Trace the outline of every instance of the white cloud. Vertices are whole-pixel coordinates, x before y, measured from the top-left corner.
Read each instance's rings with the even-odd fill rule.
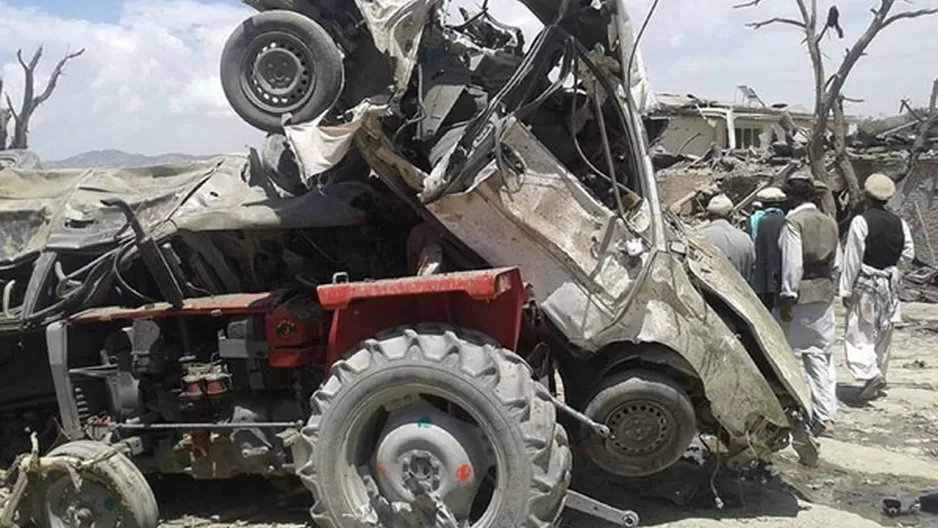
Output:
[[[228,106],[220,86],[218,63],[221,50],[230,31],[252,12],[234,2],[203,3],[189,0],[139,0],[124,3],[116,23],[101,23],[63,18],[31,8],[0,3],[0,54],[10,57],[2,71],[12,98],[18,100],[23,74],[13,55],[18,47],[28,54],[41,43],[46,49],[37,76],[41,85],[56,62],[66,51],[86,47],[85,55],[69,63],[53,97],[38,110],[31,124],[31,146],[49,160],[92,149],[111,148],[150,154],[169,152],[209,153],[243,151],[243,145],[257,143],[261,135],[242,122]]]
[[[781,25],[769,26],[757,31],[745,27],[746,23],[779,16],[799,18],[795,0],[765,0],[756,8],[734,9],[739,0],[662,0],[641,45],[651,83],[656,90],[695,94],[702,97],[732,100],[736,84],[749,84],[768,103],[782,101],[809,107],[813,105],[813,84],[810,63],[801,43],[802,35],[796,27]],[[891,114],[897,111],[900,98],[911,97],[920,104],[926,102],[933,80],[938,74],[938,62],[926,43],[933,42],[938,26],[938,16],[900,22],[882,32],[852,73],[846,89],[850,96],[865,99],[866,103],[850,105],[849,112],[866,115]],[[872,0],[840,0],[818,2],[822,20],[832,2],[838,5],[846,35],[844,40],[825,38],[823,48],[830,61],[839,62],[846,48],[858,38],[869,22],[869,9],[879,3]],[[897,2],[894,11],[938,7],[938,0],[916,0],[912,2]],[[633,19],[643,20],[653,0],[636,0],[631,2]],[[673,46],[679,34],[679,45]]]
[[[61,54],[84,46],[88,51],[70,64],[54,95],[37,113],[32,124],[32,145],[44,158],[53,159],[92,149],[113,148],[150,154],[172,151],[210,153],[243,150],[244,144],[257,144],[262,135],[245,124],[229,109],[218,80],[218,59],[229,32],[252,11],[233,0],[130,0],[124,3],[115,22],[104,23],[61,17],[35,8],[18,6],[0,0],[0,71],[16,101],[22,74],[13,54],[18,47],[28,52],[41,43],[47,52],[38,72],[42,83]],[[811,106],[811,72],[796,28],[774,25],[757,32],[744,27],[753,20],[798,14],[793,0],[766,0],[757,9],[737,10],[731,6],[739,0],[662,0],[641,44],[653,89],[731,100],[736,84],[749,84],[768,102],[782,101]],[[848,86],[850,94],[868,101],[849,110],[856,113],[875,114],[896,112],[899,99],[907,96],[924,103],[938,67],[928,43],[934,41],[938,16],[899,23],[882,34],[857,67]],[[852,42],[864,28],[873,0],[838,0],[848,39],[825,41],[825,52],[838,60],[847,42]],[[523,26],[531,38],[539,25],[524,8],[506,0],[490,1],[494,14],[504,21]],[[629,1],[633,21],[640,24],[653,0]],[[897,1],[897,9],[938,7],[938,0],[916,0],[913,5]],[[481,0],[455,0],[459,4],[475,7]],[[820,1],[822,13],[831,4]]]

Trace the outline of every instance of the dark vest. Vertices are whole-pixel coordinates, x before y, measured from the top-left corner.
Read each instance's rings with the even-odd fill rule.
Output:
[[[755,242],[756,261],[753,282],[753,287],[757,294],[777,294],[781,288],[782,255],[779,246],[779,238],[786,221],[785,214],[777,209],[769,209],[759,221],[757,235]]]
[[[805,209],[789,216],[787,220],[801,235],[803,263],[803,276],[798,292],[798,304],[832,303],[836,296],[836,288],[833,273],[838,242],[838,231],[836,221],[816,209]]]
[[[874,268],[882,270],[897,265],[901,257],[905,242],[905,238],[901,218],[895,214],[882,208],[870,208],[862,214],[868,226],[863,263]]]

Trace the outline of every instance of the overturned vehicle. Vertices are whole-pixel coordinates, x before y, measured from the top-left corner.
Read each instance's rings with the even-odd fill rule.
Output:
[[[18,497],[17,518],[45,526],[78,524],[156,526],[157,505],[141,473],[184,473],[200,479],[240,475],[297,476],[316,498],[311,513],[319,526],[407,526],[544,527],[556,522],[568,494],[573,444],[605,471],[629,478],[660,474],[680,459],[697,432],[720,439],[728,462],[742,467],[794,443],[808,462],[817,454],[807,431],[810,398],[798,364],[770,315],[724,258],[697,243],[659,205],[632,78],[635,53],[624,2],[522,1],[544,27],[528,46],[521,30],[501,24],[485,9],[454,25],[440,2],[426,0],[255,1],[260,12],[235,30],[222,56],[222,81],[231,105],[247,122],[271,133],[263,150],[190,164],[103,171],[42,171],[11,167],[0,171],[2,318],[0,322],[0,442],[6,459],[31,448],[26,428],[36,431],[33,456],[20,459],[13,476],[37,481]],[[72,484],[75,472],[88,477],[80,492]]]

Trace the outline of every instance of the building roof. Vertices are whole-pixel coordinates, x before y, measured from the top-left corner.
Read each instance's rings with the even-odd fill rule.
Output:
[[[750,117],[756,117],[763,116],[773,118],[780,116],[786,111],[795,119],[814,119],[814,113],[801,106],[782,103],[764,106],[754,102],[726,102],[699,98],[691,94],[683,95],[667,93],[659,93],[656,95],[658,102],[658,108],[654,113],[659,115],[690,114],[697,114],[706,109],[731,109],[738,114],[744,114]]]

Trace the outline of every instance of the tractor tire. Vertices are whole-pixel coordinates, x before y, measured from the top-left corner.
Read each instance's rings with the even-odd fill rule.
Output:
[[[267,132],[282,131],[282,117],[290,113],[292,123],[301,123],[314,120],[332,108],[343,91],[345,79],[342,53],[327,32],[311,18],[292,11],[274,10],[257,14],[246,20],[230,35],[221,56],[220,73],[223,90],[230,105],[241,118],[252,126]]]
[[[80,492],[76,492],[69,474],[63,471],[53,471],[44,477],[38,494],[33,497],[32,502],[34,522],[41,528],[56,528],[82,525],[78,516],[86,516],[85,524],[102,527],[119,526],[126,528],[157,528],[159,516],[158,504],[149,483],[131,460],[120,452],[105,458],[81,473],[83,481]],[[85,461],[105,456],[112,447],[98,442],[83,440],[62,445],[52,450],[47,456],[67,456]]]
[[[347,459],[346,453],[358,450],[350,437],[368,417],[364,409],[401,396],[409,390],[459,403],[487,437],[496,458],[498,496],[472,524],[473,528],[549,528],[559,517],[571,476],[572,457],[566,432],[556,421],[555,410],[545,389],[532,379],[530,367],[519,357],[482,334],[439,325],[423,325],[380,333],[332,366],[331,375],[311,398],[312,415],[293,448],[298,477],[316,498],[311,512],[315,524],[323,528],[343,528],[359,520],[370,504],[357,483],[347,490],[348,468],[357,464]]]
[[[584,413],[591,418],[610,427],[615,437],[604,439],[591,435],[585,442],[585,452],[594,463],[609,473],[628,478],[648,477],[664,472],[683,456],[697,432],[695,412],[691,400],[676,382],[656,372],[645,370],[635,370],[616,374],[601,382],[589,400]]]

